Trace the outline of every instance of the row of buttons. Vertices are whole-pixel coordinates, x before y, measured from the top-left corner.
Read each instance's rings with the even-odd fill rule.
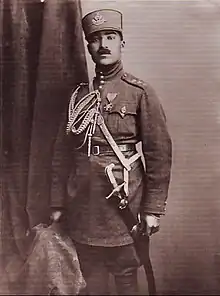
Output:
[[[98,88],[100,90],[102,90],[103,86],[105,82],[104,80],[104,76],[102,72],[100,72],[100,84]]]

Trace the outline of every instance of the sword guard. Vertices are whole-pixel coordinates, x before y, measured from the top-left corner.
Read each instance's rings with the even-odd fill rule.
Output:
[[[124,185],[125,183],[124,181],[123,183],[118,185],[117,187],[113,189],[111,193],[107,196],[106,195],[106,199],[108,199],[112,197],[113,195],[117,194],[118,196],[118,194]],[[124,199],[122,198],[120,197],[120,199]]]
[[[128,203],[128,202],[127,198],[123,196],[120,194],[120,190],[121,190],[125,183],[124,181],[123,183],[119,185],[115,188],[113,189],[111,193],[107,196],[106,197],[107,200],[113,197],[114,196],[116,196],[118,199],[118,208],[121,210],[125,209],[127,207]]]

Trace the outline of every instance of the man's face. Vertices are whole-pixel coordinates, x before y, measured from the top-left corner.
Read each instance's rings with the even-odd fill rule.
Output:
[[[124,43],[121,39],[121,35],[118,32],[114,31],[106,31],[102,31],[93,33],[89,38],[88,43],[88,49],[91,56],[93,60],[97,65],[104,66],[110,65],[115,63],[121,59],[121,49],[124,45]]]

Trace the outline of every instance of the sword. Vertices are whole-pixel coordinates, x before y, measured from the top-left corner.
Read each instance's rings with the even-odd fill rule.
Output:
[[[125,195],[124,194],[122,195],[121,191],[125,184],[125,182],[122,182],[124,183],[118,185],[116,180],[113,174],[112,170],[116,164],[112,163],[105,168],[105,172],[109,180],[113,187],[113,189],[111,193],[107,196],[106,197],[107,201],[108,200],[114,196],[115,194],[118,198],[118,206],[121,210],[122,209],[127,206],[128,202],[128,201]]]
[[[125,182],[118,185],[115,177],[112,171],[115,165],[112,163],[105,168],[105,173],[113,187],[112,192],[105,198],[110,201],[114,207],[116,207],[121,217],[128,229],[134,241],[134,245],[141,262],[143,265],[147,279],[149,295],[156,295],[156,288],[154,275],[152,266],[149,255],[149,237],[146,233],[146,222],[141,220],[139,215],[137,220],[129,208],[127,198],[125,194],[122,190]]]

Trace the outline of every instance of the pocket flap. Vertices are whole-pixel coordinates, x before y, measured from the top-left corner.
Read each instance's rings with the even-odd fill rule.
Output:
[[[114,106],[113,104],[111,111],[110,109],[109,113],[116,113],[120,114],[120,116],[124,118],[127,115],[135,115],[137,114],[136,105],[134,104],[115,104]]]

